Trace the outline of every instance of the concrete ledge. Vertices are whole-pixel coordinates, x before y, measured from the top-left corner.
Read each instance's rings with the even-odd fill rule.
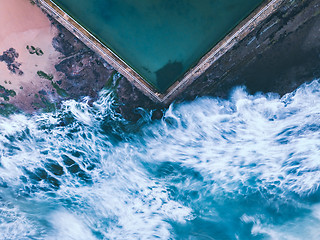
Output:
[[[170,103],[192,83],[205,72],[208,68],[216,63],[218,59],[222,56],[248,35],[261,22],[277,10],[283,1],[284,0],[267,0],[259,7],[254,11],[235,28],[221,41],[216,45],[203,57],[201,59],[196,66],[189,70],[180,80],[175,83],[163,94],[159,93],[150,85],[136,72],[100,41],[54,3],[50,0],[38,0],[41,8],[64,26],[91,49],[97,53],[119,72],[124,76],[136,87],[152,100],[152,101],[166,105]]]

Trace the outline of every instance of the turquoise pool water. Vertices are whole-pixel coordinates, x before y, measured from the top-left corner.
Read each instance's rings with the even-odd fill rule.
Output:
[[[263,0],[178,0],[105,0],[54,0],[54,2],[67,12],[107,46],[159,91],[163,92],[193,66],[220,40],[242,20],[252,12]]]

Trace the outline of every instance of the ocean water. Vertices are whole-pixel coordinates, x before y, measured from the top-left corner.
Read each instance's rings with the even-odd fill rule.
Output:
[[[141,111],[144,119],[135,124],[127,122],[114,111],[115,102],[110,92],[103,90],[98,100],[90,107],[86,98],[81,101],[67,101],[56,113],[41,113],[31,116],[20,114],[0,118],[0,239],[64,239],[68,240],[119,239],[188,239],[192,240],[233,239],[277,239],[281,240],[320,239],[320,81],[315,80],[280,98],[277,94],[264,94],[250,95],[241,87],[235,89],[228,100],[213,98],[199,98],[194,101],[171,105],[161,120],[151,121],[149,112]]]
[[[74,18],[99,39],[137,72],[148,82],[160,92],[164,92],[187,71],[193,66],[215,45],[242,20],[250,14],[250,13],[265,0],[156,0],[62,0],[53,0]]]

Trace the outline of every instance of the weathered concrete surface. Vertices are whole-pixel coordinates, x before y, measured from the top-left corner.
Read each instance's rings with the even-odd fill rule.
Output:
[[[314,79],[320,76],[320,0],[311,0],[299,1],[285,0],[282,5],[279,11],[271,15],[238,44],[225,54],[200,77],[195,81],[182,93],[175,100],[176,102],[193,99],[200,96],[228,97],[230,91],[234,86],[241,85],[246,85],[250,93],[254,93],[258,91],[267,92],[275,92],[281,95],[290,92],[303,83]],[[155,107],[150,100],[145,98],[134,87],[130,87],[130,90],[125,91],[123,86],[130,85],[123,83],[127,80],[121,79],[117,92],[120,100],[125,107],[120,110],[125,117],[136,117],[133,109],[139,107],[146,108]]]

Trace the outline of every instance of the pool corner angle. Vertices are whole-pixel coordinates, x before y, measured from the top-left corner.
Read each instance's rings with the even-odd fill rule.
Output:
[[[152,100],[154,102],[166,105],[170,103],[192,83],[209,69],[208,68],[216,63],[218,59],[231,49],[244,38],[261,22],[278,9],[280,5],[284,0],[265,0],[262,3],[234,28],[193,66],[187,71],[164,92],[160,92],[115,53],[89,31],[55,3],[51,0],[38,0],[42,9],[65,27],[87,46],[102,57],[106,61],[116,70],[125,77],[136,87]]]

